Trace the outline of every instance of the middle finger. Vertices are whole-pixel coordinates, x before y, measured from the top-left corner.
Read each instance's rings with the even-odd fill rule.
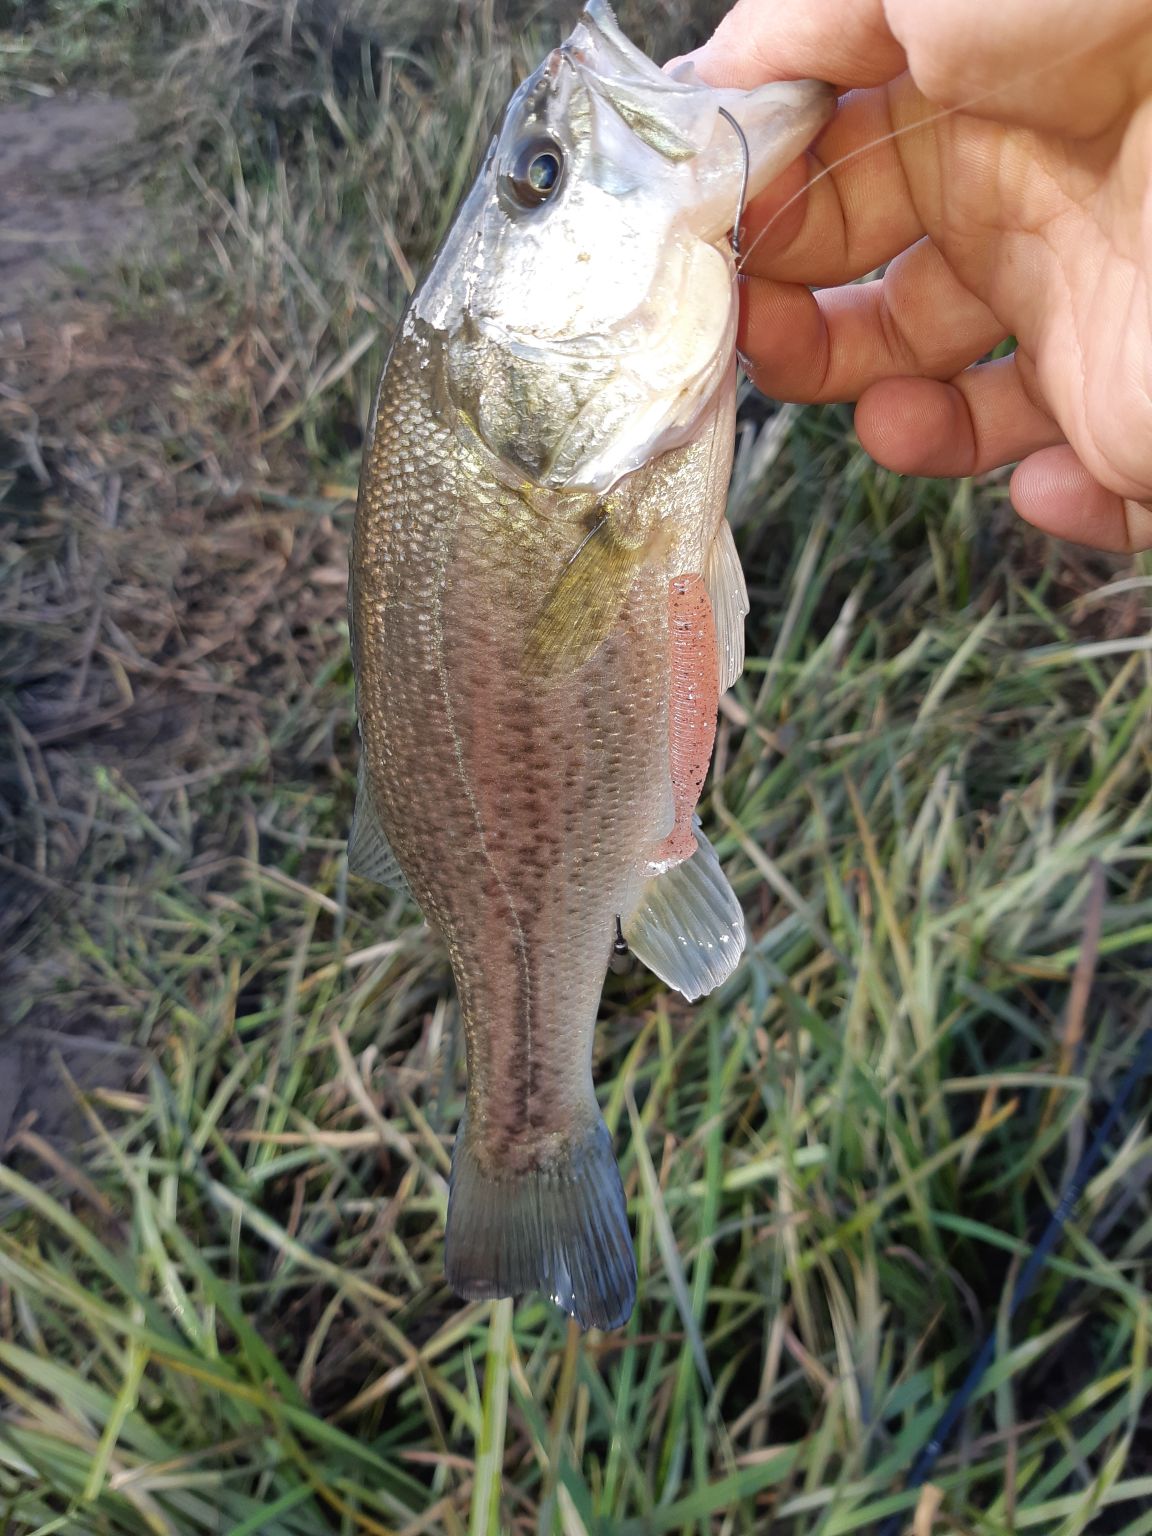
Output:
[[[924,238],[891,262],[882,280],[810,292],[805,287],[753,278],[743,282],[738,345],[750,376],[763,392],[778,399],[807,402],[855,400],[870,385],[886,378],[910,375],[948,379],[982,356],[1007,335],[1006,328],[978,297],[961,283],[933,243]]]

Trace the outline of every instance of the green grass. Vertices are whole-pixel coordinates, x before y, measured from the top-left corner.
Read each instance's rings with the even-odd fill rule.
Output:
[[[747,960],[717,996],[690,1007],[639,971],[607,982],[596,1072],[628,1194],[641,1276],[637,1312],[618,1336],[581,1336],[545,1304],[460,1304],[441,1277],[448,1152],[462,1097],[461,1042],[445,955],[408,905],[346,876],[355,751],[341,581],[360,426],[408,273],[425,259],[511,82],[539,50],[498,7],[379,5],[298,12],[213,0],[197,12],[127,5],[37,9],[4,62],[6,88],[155,78],[142,171],[162,221],[154,250],[66,313],[38,315],[0,340],[0,695],[12,750],[0,782],[0,874],[13,1022],[115,1036],[143,1050],[124,1082],[83,1093],[85,1141],[62,1154],[25,1126],[0,1169],[0,1530],[7,1536],[317,1536],[317,1532],[810,1533],[864,1532],[916,1503],[901,1481],[989,1328],[997,1357],[935,1475],[938,1531],[1152,1532],[1146,1085],[1022,1316],[1005,1322],[1014,1277],[1131,1058],[1152,994],[1152,567],[1058,547],[1013,521],[1001,476],[978,485],[904,481],[869,464],[836,407],[744,424],[731,505],[752,597],[748,670],[726,704],[704,816],[750,918]],[[686,36],[673,16],[655,41],[668,53]]]

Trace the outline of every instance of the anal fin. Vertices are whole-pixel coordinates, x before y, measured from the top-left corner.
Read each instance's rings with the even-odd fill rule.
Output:
[[[745,929],[742,909],[697,818],[693,825],[698,848],[690,858],[646,882],[635,910],[621,924],[629,948],[660,978],[691,1001],[710,992],[733,972],[745,945]]]
[[[358,775],[357,794],[348,847],[348,864],[350,872],[370,881],[407,892],[407,883],[389,843],[372,800],[362,759]]]
[[[750,607],[743,573],[730,525],[726,517],[722,517],[708,554],[704,576],[710,599],[716,628],[720,694],[731,688],[742,672],[745,656],[745,620]]]

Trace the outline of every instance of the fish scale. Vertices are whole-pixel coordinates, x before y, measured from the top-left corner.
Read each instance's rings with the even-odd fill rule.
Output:
[[[454,970],[466,998],[464,1026],[469,1052],[469,1116],[481,1149],[495,1161],[540,1118],[551,1125],[596,1114],[588,1069],[595,1016],[618,911],[627,910],[640,856],[666,822],[666,696],[664,583],[659,569],[645,574],[615,634],[579,673],[543,690],[519,670],[529,614],[543,605],[564,563],[584,534],[581,497],[550,496],[534,511],[496,477],[480,443],[449,431],[427,430],[419,464],[407,454],[405,424],[417,396],[429,410],[433,374],[421,368],[423,344],[410,340],[396,348],[366,462],[364,497],[355,527],[362,588],[405,593],[402,602],[362,603],[357,615],[361,733],[383,819],[416,901],[448,938]],[[509,608],[506,595],[514,578],[519,601]],[[531,1070],[538,1072],[534,1096],[524,1090]],[[500,1143],[487,1143],[488,1127],[500,1128]],[[577,520],[565,514],[565,500],[576,502]]]
[[[764,117],[759,183],[799,151],[826,114],[828,89],[808,81],[746,94],[672,82],[624,39],[603,0],[592,0],[572,36],[515,95],[479,176],[403,322],[384,369],[365,452],[350,566],[350,614],[363,756],[349,867],[379,880],[402,881],[447,945],[460,1001],[469,1072],[464,1115],[454,1146],[446,1244],[447,1279],[465,1297],[545,1292],[584,1326],[617,1327],[631,1311],[637,1278],[621,1184],[591,1075],[596,1014],[619,922],[633,951],[691,999],[730,975],[745,941],[741,910],[693,813],[710,739],[706,713],[739,668],[747,595],[723,512],[734,440],[734,273],[723,230],[743,170],[718,109],[743,110],[749,140]],[[551,294],[538,261],[567,275]]]

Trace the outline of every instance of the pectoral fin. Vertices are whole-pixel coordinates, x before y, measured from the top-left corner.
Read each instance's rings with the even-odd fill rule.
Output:
[[[610,510],[605,510],[564,566],[530,631],[524,654],[525,669],[542,681],[553,681],[572,674],[595,654],[619,618],[624,602],[642,565],[655,554],[662,534],[654,528],[638,541],[624,536]]]
[[[358,775],[357,794],[348,848],[348,865],[350,872],[370,881],[404,891],[409,888],[385,834],[370,794],[362,759]]]
[[[745,655],[744,623],[750,608],[743,572],[735,546],[731,527],[726,517],[722,517],[708,554],[704,576],[711,602],[716,628],[719,675],[719,690],[721,695],[736,682],[743,668]]]
[[[690,1001],[708,993],[726,979],[736,967],[746,941],[742,909],[721,868],[716,854],[695,820],[694,829],[698,849],[689,859],[647,881],[636,908],[621,925],[629,948],[668,985],[680,991]]]

